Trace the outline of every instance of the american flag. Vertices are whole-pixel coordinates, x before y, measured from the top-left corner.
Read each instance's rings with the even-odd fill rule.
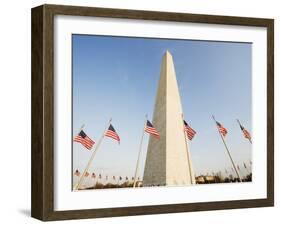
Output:
[[[80,175],[80,173],[78,169],[77,168],[74,174],[74,175],[79,177]]]
[[[89,138],[83,130],[81,130],[78,135],[74,137],[74,141],[77,142],[81,143],[83,146],[89,150],[92,149],[92,148],[95,143],[94,141]]]
[[[243,133],[243,134],[245,138],[250,140],[251,142],[251,136],[249,132],[239,123],[240,124],[240,128]]]
[[[145,133],[146,132],[150,134],[156,138],[159,139],[160,137],[160,135],[158,131],[153,127],[152,123],[148,120],[147,121],[145,129]]]
[[[183,120],[184,124],[184,129],[189,140],[192,140],[196,133],[196,131],[191,128],[187,123],[185,120]]]
[[[87,177],[89,176],[89,173],[87,171],[84,176]]]
[[[221,135],[226,136],[227,132],[226,128],[223,127],[220,123],[216,121],[216,122],[218,129],[221,134]]]
[[[105,134],[105,136],[109,137],[118,141],[120,145],[120,138],[116,132],[113,126],[112,127],[111,123],[108,129]]]

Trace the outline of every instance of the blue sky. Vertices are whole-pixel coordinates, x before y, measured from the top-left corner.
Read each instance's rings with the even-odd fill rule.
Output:
[[[104,139],[89,171],[98,174],[113,176],[133,176],[138,153],[138,149],[146,113],[151,120],[156,95],[162,57],[165,51],[169,50],[173,57],[183,108],[186,120],[197,132],[196,136],[190,143],[191,154],[196,175],[230,169],[231,165],[211,117],[212,113],[229,131],[226,141],[235,161],[240,164],[244,162],[248,163],[251,158],[251,147],[248,141],[243,137],[236,121],[238,117],[242,123],[251,133],[251,43],[240,43],[182,40],[155,39],[81,35],[72,35],[73,50],[73,135],[77,134],[81,125],[85,124],[84,132],[97,142],[108,123],[108,119],[112,118],[112,123],[121,139],[120,145],[115,141],[109,138]],[[73,169],[83,170],[92,153],[78,143],[73,143]],[[140,167],[140,175],[142,177],[147,148],[148,135],[146,135],[144,141]]]

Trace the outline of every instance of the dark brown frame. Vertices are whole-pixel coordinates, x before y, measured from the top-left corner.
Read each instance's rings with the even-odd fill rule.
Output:
[[[98,8],[54,5],[43,5],[32,9],[32,122],[32,188],[31,213],[32,217],[45,221],[56,220],[108,217],[135,215],[168,213],[194,211],[228,209],[257,207],[274,206],[274,19],[268,19],[206,15],[160,12],[128,10],[120,9]],[[213,24],[234,25],[263,27],[267,28],[267,198],[263,199],[228,201],[197,203],[187,203],[164,205],[96,209],[84,210],[54,211],[53,205],[54,201],[53,181],[54,173],[53,151],[54,107],[53,103],[54,87],[53,81],[54,71],[53,53],[54,18],[55,15],[91,16],[102,17],[136,19],[146,20],[188,22]]]

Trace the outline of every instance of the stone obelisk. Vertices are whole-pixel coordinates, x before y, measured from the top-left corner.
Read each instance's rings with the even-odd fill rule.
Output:
[[[148,146],[144,172],[143,181],[143,186],[184,185],[194,184],[195,182],[194,174],[192,166],[190,153],[188,149],[187,140],[184,132],[181,101],[172,56],[167,50],[162,58],[162,62],[160,76],[153,117],[153,126],[157,129],[160,134],[160,140],[156,139],[150,135]]]

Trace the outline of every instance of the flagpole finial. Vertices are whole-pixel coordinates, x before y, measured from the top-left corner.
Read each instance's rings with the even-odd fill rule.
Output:
[[[79,133],[85,126],[85,124],[82,124],[80,128],[80,129]]]

